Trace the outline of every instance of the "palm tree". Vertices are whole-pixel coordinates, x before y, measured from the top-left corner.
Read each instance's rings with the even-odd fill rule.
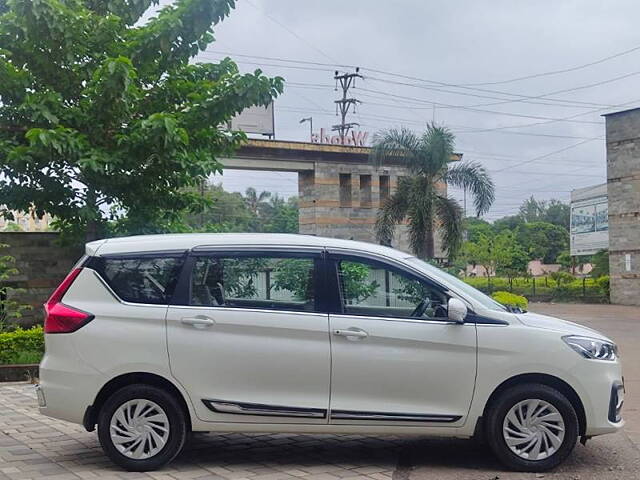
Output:
[[[259,216],[261,206],[271,197],[271,193],[267,191],[262,191],[259,195],[254,187],[248,187],[245,192],[245,201],[249,210],[256,216]]]
[[[494,184],[484,168],[477,163],[460,163],[454,166],[448,166],[454,151],[454,136],[448,128],[428,124],[425,132],[421,136],[405,128],[386,130],[375,135],[370,160],[378,166],[386,163],[403,164],[409,171],[411,175],[399,179],[396,191],[385,200],[378,214],[376,225],[376,235],[379,242],[389,245],[393,237],[395,226],[404,220],[408,219],[410,247],[417,256],[424,258],[434,258],[434,226],[438,226],[442,232],[443,245],[451,258],[456,252],[462,243],[463,219],[462,209],[456,200],[441,194],[437,184],[444,183],[464,189],[472,194],[477,215],[487,212],[494,200]]]

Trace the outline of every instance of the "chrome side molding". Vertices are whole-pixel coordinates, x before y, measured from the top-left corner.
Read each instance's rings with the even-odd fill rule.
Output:
[[[207,408],[216,413],[268,416],[291,417],[314,418],[327,418],[327,411],[323,409],[267,405],[263,404],[233,402],[222,400],[203,399],[202,401]]]
[[[339,410],[332,410],[330,417],[333,420],[365,420],[388,421],[423,422],[446,423],[452,423],[461,419],[461,416],[450,415],[428,414],[403,413],[371,412],[366,412]]]
[[[318,419],[327,418],[327,410],[316,408],[306,408],[260,404],[256,403],[234,402],[216,399],[202,399],[203,404],[210,410],[216,413],[229,414],[307,418],[314,418]],[[332,410],[330,414],[330,420],[400,421],[409,422],[452,423],[460,420],[462,416],[452,415],[378,412],[366,412],[342,410]]]

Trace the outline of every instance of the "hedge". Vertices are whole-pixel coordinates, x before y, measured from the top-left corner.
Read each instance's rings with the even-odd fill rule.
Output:
[[[492,294],[492,298],[498,302],[506,306],[518,307],[524,310],[528,309],[528,300],[523,296],[517,295],[509,292],[503,291],[497,291]]]
[[[560,286],[550,277],[522,278],[514,278],[510,283],[508,278],[500,277],[492,277],[489,285],[486,277],[467,277],[462,280],[489,295],[497,291],[505,291],[525,297],[532,301],[536,299],[564,301],[584,301],[605,303],[609,301],[609,286],[608,276],[596,278],[576,278],[572,281],[562,282]]]
[[[44,352],[44,340],[43,329],[40,325],[27,330],[18,328],[16,331],[0,333],[0,364],[33,363],[38,363]]]

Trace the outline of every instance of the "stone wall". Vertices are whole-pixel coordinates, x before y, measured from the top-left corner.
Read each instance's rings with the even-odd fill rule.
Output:
[[[32,305],[32,309],[25,312],[19,323],[26,327],[42,322],[43,316],[42,305],[70,270],[83,253],[81,249],[60,247],[57,243],[58,233],[22,232],[0,232],[0,244],[8,244],[9,248],[0,249],[0,255],[12,255],[16,260],[15,266],[20,272],[8,280],[10,286],[22,289],[22,293],[14,294],[13,298],[24,304]]]
[[[626,111],[614,113],[606,116],[607,178],[609,225],[609,253],[612,303],[628,305],[640,305],[640,108]]]

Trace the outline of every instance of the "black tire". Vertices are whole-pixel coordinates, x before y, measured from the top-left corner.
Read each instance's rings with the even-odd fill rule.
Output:
[[[575,446],[579,435],[579,425],[576,412],[569,400],[560,392],[548,386],[540,384],[525,384],[513,387],[501,393],[499,397],[489,406],[486,418],[486,439],[493,452],[504,465],[510,469],[517,471],[534,472],[543,472],[554,468],[564,461],[570,454]],[[503,421],[511,409],[520,402],[528,399],[538,399],[547,402],[557,409],[561,416],[565,426],[564,437],[559,447],[556,451],[546,458],[535,460],[530,460],[523,458],[512,451],[505,441],[503,430]]]
[[[142,384],[134,384],[118,390],[107,399],[100,410],[98,418],[98,436],[102,447],[107,456],[115,463],[128,471],[142,472],[155,470],[165,465],[174,459],[181,451],[185,443],[187,435],[187,426],[184,412],[178,401],[172,394],[153,386]],[[169,434],[163,447],[153,456],[143,459],[133,459],[120,452],[111,439],[110,430],[111,419],[118,408],[127,402],[136,399],[148,400],[154,403],[162,409],[169,422]]]

